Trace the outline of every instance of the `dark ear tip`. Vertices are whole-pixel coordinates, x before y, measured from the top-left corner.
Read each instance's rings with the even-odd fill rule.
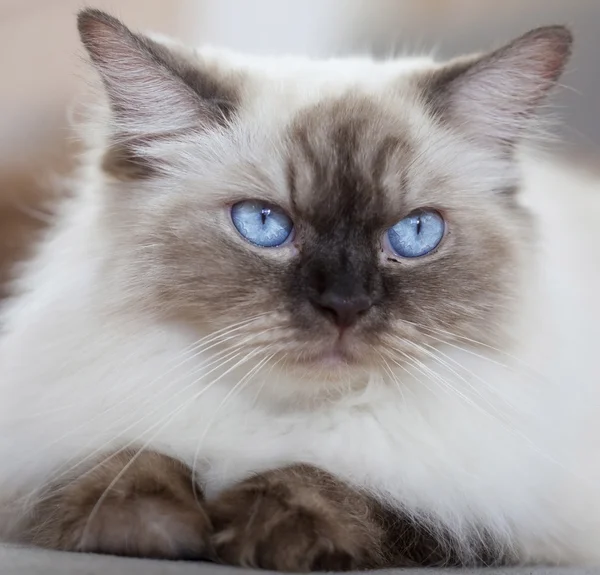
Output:
[[[87,8],[80,10],[77,16],[77,27],[82,40],[84,44],[98,27],[109,27],[113,29],[120,30],[124,28],[124,25],[116,18],[98,9],[92,8]]]
[[[546,26],[534,29],[522,36],[521,39],[528,42],[535,41],[546,41],[555,51],[564,53],[566,55],[570,54],[574,39],[573,34],[569,27],[562,25],[554,25],[552,26]]]
[[[569,27],[565,25],[549,25],[533,29],[529,34],[556,40],[561,41],[566,44],[571,44],[573,40],[573,34]]]

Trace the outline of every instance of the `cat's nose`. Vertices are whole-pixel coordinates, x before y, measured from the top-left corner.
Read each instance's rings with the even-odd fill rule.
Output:
[[[356,323],[358,319],[368,311],[372,305],[372,300],[367,294],[357,294],[349,296],[343,296],[332,291],[325,291],[324,293],[312,299],[313,305],[322,313],[336,324],[340,329],[350,327]]]

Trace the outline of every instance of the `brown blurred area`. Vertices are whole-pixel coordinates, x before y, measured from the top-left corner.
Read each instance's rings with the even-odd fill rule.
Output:
[[[540,24],[569,23],[576,33],[577,45],[571,68],[562,81],[566,86],[556,98],[556,106],[564,121],[563,136],[570,161],[584,161],[593,167],[600,165],[600,63],[600,0],[466,0],[87,0],[0,0],[0,296],[13,261],[23,257],[36,233],[48,220],[49,201],[61,194],[60,175],[67,174],[75,159],[73,137],[68,127],[67,109],[84,85],[82,78],[83,62],[75,27],[75,13],[86,4],[114,13],[135,29],[151,29],[175,36],[193,44],[212,43],[260,53],[305,52],[312,54],[340,54],[352,52],[373,52],[379,55],[434,48],[441,57],[493,46]]]

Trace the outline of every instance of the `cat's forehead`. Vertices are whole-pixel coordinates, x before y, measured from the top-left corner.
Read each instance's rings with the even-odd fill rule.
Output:
[[[375,102],[357,95],[350,95],[324,102],[300,111],[289,126],[286,166],[291,204],[295,212],[315,226],[325,231],[336,221],[343,220],[366,226],[378,226],[390,211],[396,211],[401,201],[403,166],[408,165],[415,153],[407,127],[400,118],[390,115]]]

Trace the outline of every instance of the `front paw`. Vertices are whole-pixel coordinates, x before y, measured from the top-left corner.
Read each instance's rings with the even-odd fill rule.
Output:
[[[190,471],[181,464],[167,457],[154,453],[144,453],[136,457],[136,453],[123,452],[107,458],[92,469],[61,484],[52,485],[43,495],[35,508],[23,539],[27,543],[51,549],[166,559],[199,559],[206,556],[206,545],[212,528],[199,494],[194,491]]]
[[[216,560],[225,564],[292,572],[325,571],[339,571],[377,567],[376,557],[379,534],[376,527],[367,520],[368,510],[349,510],[322,494],[318,487],[279,480],[276,472],[246,481],[225,492],[207,507],[214,531],[211,541]],[[353,501],[345,501],[350,507]]]

